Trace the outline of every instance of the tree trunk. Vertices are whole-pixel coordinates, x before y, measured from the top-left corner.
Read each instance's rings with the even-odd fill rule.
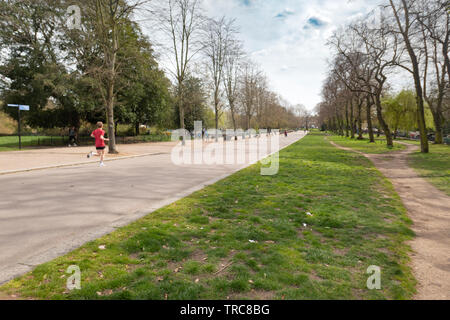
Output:
[[[184,105],[182,99],[182,92],[181,94],[180,92],[178,101],[179,105],[180,124],[180,129],[184,130],[183,131],[183,133],[181,137],[182,145],[185,146],[186,144],[186,139],[184,131],[185,127],[185,114]]]
[[[350,127],[351,133],[351,139],[353,139],[355,138],[355,134],[354,119],[354,110],[353,101],[351,101],[350,108],[350,117],[351,129]]]
[[[136,122],[135,125],[135,135],[138,136],[140,135],[140,126],[138,122]]]
[[[439,86],[439,91],[437,100],[434,107],[433,101],[426,99],[430,107],[432,113],[436,131],[435,140],[435,144],[443,144],[443,128],[445,121],[444,116],[442,112],[442,108],[445,91],[445,81],[444,70],[442,70],[443,73],[441,82]]]
[[[344,136],[345,135],[344,132],[344,122],[342,118],[343,117],[337,116],[339,128],[339,134],[340,136]]]
[[[443,41],[442,51],[447,72],[448,76],[449,81],[450,79],[450,60],[448,54],[448,50],[450,38],[450,34],[447,32],[444,42]]]
[[[216,106],[215,119],[215,125],[216,131],[215,140],[217,143],[218,139],[218,135],[217,133],[219,126],[219,120],[217,107]]]
[[[363,140],[362,123],[362,103],[359,103],[358,106],[358,115],[357,119],[358,129],[358,140]]]
[[[420,134],[421,146],[421,153],[429,153],[429,147],[427,133],[426,123],[425,119],[423,90],[421,82],[421,74],[417,57],[411,44],[408,37],[404,34],[405,42],[406,46],[410,57],[413,69],[413,74],[416,92],[416,93],[418,124]]]
[[[234,131],[238,130],[237,129],[236,121],[236,117],[234,107],[233,105],[230,109],[231,109],[232,122]]]
[[[429,153],[429,146],[425,119],[424,104],[422,94],[419,94],[418,88],[417,91],[418,93],[417,98],[417,102],[418,108],[417,112],[418,116],[418,124],[420,133],[421,147],[421,152],[424,153]],[[421,88],[420,91],[421,93]]]
[[[215,122],[216,130],[220,129],[219,128],[219,103],[220,105],[219,96],[219,92],[217,88],[214,94],[214,99],[215,117]]]
[[[185,116],[184,107],[181,102],[179,105],[180,122],[180,128],[183,129],[185,128]]]
[[[110,83],[109,85],[107,97],[107,105],[106,109],[108,126],[108,135],[109,141],[108,145],[109,153],[112,154],[117,154],[118,152],[116,144],[115,133],[114,107],[114,98],[113,93],[114,87],[113,83]]]
[[[237,128],[235,116],[234,103],[232,102],[230,102],[230,110],[232,119],[233,127],[235,135],[235,140],[238,140],[238,138],[236,134]]]
[[[376,101],[377,117],[379,122],[385,134],[387,142],[387,146],[389,147],[393,147],[393,141],[390,129],[389,128],[389,127],[385,121],[382,114],[382,109],[381,98],[379,95],[376,97]]]
[[[183,90],[182,85],[183,87],[183,81],[182,79],[178,79],[178,94],[177,92],[178,98],[177,96],[179,112],[180,120],[180,129],[185,129],[185,114],[183,96]]]
[[[348,104],[346,104],[345,107],[346,124],[346,136],[348,139],[349,135],[349,119]]]
[[[370,99],[371,98],[367,97],[367,103],[366,107],[367,117],[368,128],[370,143],[375,143],[375,140],[373,130],[372,118],[371,109],[371,104]]]
[[[108,147],[110,154],[117,154],[118,152],[116,144],[115,131],[114,107],[115,101],[114,88],[115,90],[116,65],[117,53],[119,44],[118,42],[117,27],[114,25],[112,28],[112,52],[110,57],[109,66],[109,72],[107,94],[107,113],[109,142]]]
[[[443,122],[444,124],[442,113],[437,110],[433,111],[432,109],[433,118],[436,130],[435,140],[435,144],[443,144]]]

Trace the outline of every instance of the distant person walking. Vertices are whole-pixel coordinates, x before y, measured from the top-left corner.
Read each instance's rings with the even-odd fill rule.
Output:
[[[76,138],[77,136],[75,127],[71,127],[69,130],[69,147],[75,147],[77,146],[76,142]]]
[[[96,139],[95,140],[95,141],[97,153],[92,152],[87,155],[88,159],[95,155],[96,156],[100,156],[100,167],[104,167],[105,166],[104,162],[104,158],[106,146],[105,142],[110,141],[104,137],[106,133],[103,129],[103,125],[102,121],[97,123],[97,128],[96,130],[92,132],[91,137]]]

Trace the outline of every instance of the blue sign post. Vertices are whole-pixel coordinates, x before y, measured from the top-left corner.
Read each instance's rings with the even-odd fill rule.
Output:
[[[12,104],[8,104],[9,107],[14,107],[18,108],[18,126],[19,144],[19,150],[23,149],[22,148],[21,139],[21,112],[19,111],[28,111],[30,110],[30,106],[26,105],[20,105]]]

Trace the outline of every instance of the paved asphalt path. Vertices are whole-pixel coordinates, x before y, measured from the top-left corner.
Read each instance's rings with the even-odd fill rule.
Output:
[[[12,279],[29,271],[36,266],[73,250],[112,231],[192,193],[249,165],[191,165],[177,166],[172,163],[169,149],[165,152],[152,156],[109,162],[105,168],[99,168],[97,164],[92,164],[5,175],[0,177],[0,284]],[[280,138],[280,150],[304,137],[305,133],[299,132]]]

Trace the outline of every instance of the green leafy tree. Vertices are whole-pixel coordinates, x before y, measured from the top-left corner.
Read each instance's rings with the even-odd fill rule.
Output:
[[[24,120],[29,126],[47,128],[74,126],[78,129],[83,121],[87,119],[98,119],[98,110],[100,103],[100,96],[95,88],[95,82],[92,78],[86,77],[84,72],[89,64],[98,59],[98,50],[87,54],[82,46],[77,47],[78,52],[82,52],[84,58],[77,61],[71,56],[67,38],[68,32],[64,19],[68,5],[62,1],[50,0],[35,1],[31,0],[2,0],[0,4],[0,41],[4,52],[9,53],[0,61],[0,86],[1,94],[6,103],[23,103],[31,106],[30,112],[24,113]],[[17,111],[6,108],[7,112],[16,117]]]
[[[185,129],[189,131],[194,131],[194,121],[202,121],[204,126],[208,128],[215,128],[215,118],[214,111],[207,106],[207,97],[206,93],[204,89],[203,83],[200,79],[190,76],[184,81],[184,87],[182,90],[184,93],[184,97],[185,101],[183,102],[185,113]],[[176,121],[178,124],[180,120],[177,117]],[[175,91],[178,92],[179,88],[175,88]],[[179,112],[175,115],[179,117]]]
[[[141,124],[150,125],[156,125],[162,127],[166,125],[171,117],[170,111],[172,104],[172,98],[170,94],[170,82],[166,77],[164,73],[159,67],[154,55],[152,47],[149,41],[141,32],[140,27],[133,23],[130,23],[125,34],[126,36],[124,50],[120,51],[119,56],[133,57],[133,59],[122,59],[126,62],[122,68],[122,72],[118,82],[119,90],[116,108],[118,112],[116,119],[122,122],[132,124],[135,128],[136,135],[139,135],[139,127]]]
[[[415,92],[408,90],[403,90],[394,97],[387,97],[382,101],[385,108],[384,115],[390,127],[394,129],[394,137],[396,138],[399,129],[406,131],[416,130],[418,126],[417,101]],[[425,114],[426,126],[431,129],[434,128],[433,119],[430,108],[425,104]]]
[[[61,82],[65,74],[65,69],[59,59],[57,47],[58,39],[58,30],[60,29],[63,12],[57,1],[40,1],[24,0],[20,1],[8,0],[1,0],[0,5],[0,38],[1,48],[3,53],[0,66],[0,87],[2,98],[6,103],[27,104],[31,106],[31,110],[24,115],[25,121],[32,126],[51,127],[56,125],[56,113],[48,107],[49,100],[53,95]],[[8,108],[4,108],[12,117],[16,118],[17,111]]]

